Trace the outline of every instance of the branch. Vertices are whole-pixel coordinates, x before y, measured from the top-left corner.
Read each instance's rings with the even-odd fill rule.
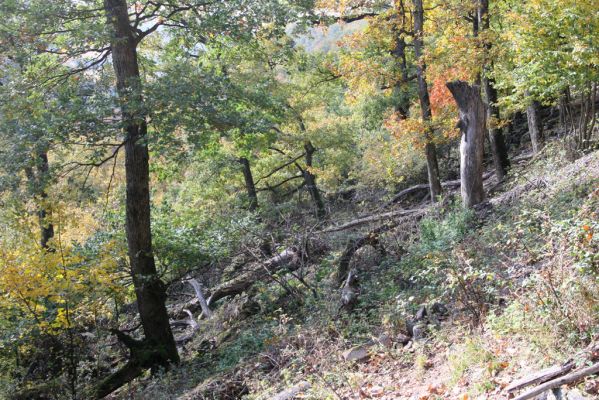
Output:
[[[599,362],[591,366],[556,379],[552,380],[540,385],[521,395],[515,398],[514,400],[525,400],[530,399],[546,391],[559,387],[563,385],[568,384],[579,381],[581,379],[587,376],[599,373]]]
[[[305,152],[292,159],[288,162],[276,168],[272,171],[266,175],[260,178],[255,182],[256,184],[265,179],[271,176],[280,170],[294,163],[305,155]]]
[[[258,188],[255,190],[260,191],[265,191],[269,190],[271,191],[276,188],[281,186],[286,183],[292,180],[301,178],[305,177],[302,175],[297,175],[290,177],[272,186],[271,186],[267,184],[267,186],[263,188]]]

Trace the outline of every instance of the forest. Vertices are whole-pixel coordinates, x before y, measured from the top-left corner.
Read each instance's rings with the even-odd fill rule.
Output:
[[[490,399],[599,400],[599,232],[599,2],[591,0],[0,0],[0,400],[152,399],[209,400]]]

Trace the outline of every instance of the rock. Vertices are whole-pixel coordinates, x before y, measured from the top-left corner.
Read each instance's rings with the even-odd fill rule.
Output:
[[[446,316],[450,313],[449,312],[447,308],[443,303],[437,302],[431,306],[431,314],[434,314],[438,316]]]
[[[427,329],[426,324],[422,323],[418,323],[414,325],[412,329],[413,333],[413,338],[415,341],[422,340],[425,338]]]
[[[367,346],[360,345],[352,348],[348,350],[343,353],[343,357],[345,361],[352,361],[359,362],[367,360],[369,358],[369,354]]]
[[[563,394],[561,388],[555,388],[550,391],[546,392],[546,399],[549,400],[563,400]]]
[[[590,400],[590,398],[582,395],[580,391],[577,389],[572,389],[567,392],[565,399],[568,400]]]
[[[424,305],[422,305],[418,310],[416,313],[415,317],[416,321],[422,321],[426,318],[427,314],[426,306]]]
[[[401,343],[399,344],[405,345],[409,343],[411,339],[408,335],[407,335],[400,333],[395,338],[396,342]]]
[[[384,333],[377,338],[378,343],[387,348],[391,348],[393,345],[393,341],[391,337],[388,334]]]
[[[599,394],[599,380],[590,380],[585,383],[585,384],[584,388],[585,392],[592,395],[596,395]]]
[[[350,263],[350,268],[354,268],[361,271],[367,271],[379,266],[382,262],[383,258],[378,250],[371,246],[363,246],[356,251]]]

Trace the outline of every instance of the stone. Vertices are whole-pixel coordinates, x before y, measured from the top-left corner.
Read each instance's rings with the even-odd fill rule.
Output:
[[[396,342],[401,343],[399,344],[405,345],[409,343],[411,339],[409,336],[401,333],[399,333],[395,338]]]
[[[431,306],[431,314],[434,314],[438,316],[445,316],[449,314],[449,312],[447,308],[443,303],[437,302]]]
[[[413,338],[416,342],[417,341],[425,339],[427,327],[426,329],[426,324],[420,323],[418,323],[414,325],[412,329],[413,333]]]
[[[415,317],[416,321],[422,321],[426,318],[427,314],[426,306],[424,305],[422,305],[418,310],[416,313]]]
[[[389,335],[385,333],[383,333],[376,339],[374,344],[378,344],[382,346],[387,348],[391,348],[393,345],[393,341]]]
[[[566,400],[590,400],[590,398],[582,395],[582,393],[577,389],[571,389],[573,390],[569,390],[566,395]]]
[[[345,361],[350,361],[359,362],[367,360],[369,356],[368,348],[363,345],[359,345],[347,350],[343,353],[343,357]]]

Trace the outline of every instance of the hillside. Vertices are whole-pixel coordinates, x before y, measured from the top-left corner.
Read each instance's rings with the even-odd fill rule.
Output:
[[[274,395],[305,381],[307,387],[298,398],[317,399],[354,399],[371,398],[394,399],[508,399],[505,388],[520,377],[572,359],[579,364],[586,363],[582,351],[595,337],[599,286],[595,278],[585,273],[597,266],[597,244],[591,238],[597,227],[599,204],[599,152],[592,153],[570,164],[556,142],[536,157],[523,157],[505,183],[493,186],[487,201],[472,213],[453,206],[452,195],[440,206],[428,206],[422,221],[406,221],[383,236],[387,255],[381,258],[371,247],[362,248],[351,263],[360,276],[360,293],[357,307],[350,313],[338,313],[340,292],[334,282],[335,263],[345,239],[369,230],[367,225],[333,234],[316,234],[332,249],[323,258],[306,266],[302,274],[317,296],[291,275],[277,274],[276,282],[260,282],[252,299],[244,296],[225,301],[210,320],[201,320],[199,330],[184,348],[185,357],[182,366],[160,378],[134,385],[114,398],[197,399],[274,399]],[[577,390],[575,385],[561,388],[566,399],[595,398],[596,381],[588,381]],[[427,310],[422,336],[415,339],[406,327],[424,305]],[[591,394],[581,397],[584,386]]]
[[[599,96],[599,11],[597,0],[479,0],[468,2],[456,0],[226,0],[1,0],[0,9],[0,400],[200,399],[221,400],[361,399],[416,400],[452,399],[577,400],[599,398]]]

